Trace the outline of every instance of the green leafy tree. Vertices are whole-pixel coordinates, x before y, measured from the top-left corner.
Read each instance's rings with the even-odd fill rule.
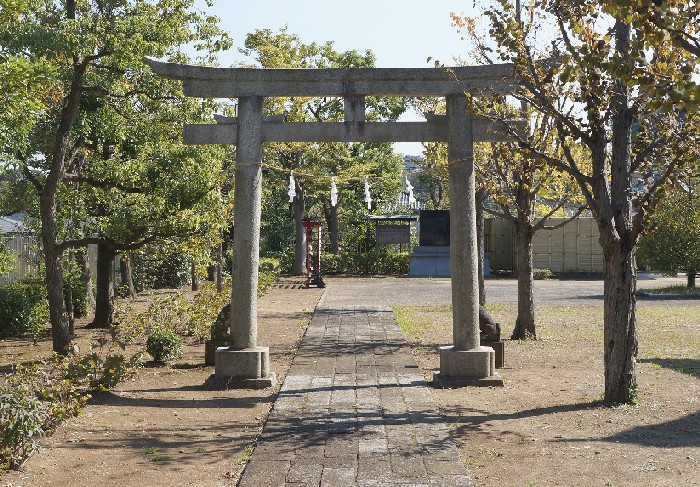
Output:
[[[672,182],[690,163],[690,148],[698,147],[696,113],[680,113],[673,84],[690,82],[693,70],[690,54],[671,45],[650,45],[627,16],[607,15],[596,1],[559,1],[528,5],[525,16],[537,20],[537,28],[521,23],[519,9],[508,0],[502,0],[486,11],[490,24],[490,32],[497,44],[495,55],[514,64],[514,74],[523,89],[516,95],[534,109],[554,121],[558,142],[556,151],[533,144],[513,127],[511,133],[525,154],[567,173],[576,183],[598,225],[604,258],[604,334],[605,400],[612,403],[627,403],[635,400],[637,387],[636,372],[637,337],[635,292],[636,288],[635,247],[644,226],[646,214],[658,203],[662,188]],[[633,199],[634,175],[640,175],[646,186],[642,197]],[[581,167],[573,147],[580,147],[588,163]],[[480,106],[488,114],[495,106]],[[497,117],[506,124],[506,113]]]
[[[651,44],[658,45],[671,40],[675,45],[700,58],[700,7],[697,2],[685,0],[617,0],[607,4],[606,8],[617,17],[626,19],[635,24],[641,37]],[[698,102],[697,96],[692,96],[696,103]],[[698,90],[694,90],[696,95]]]
[[[700,269],[700,187],[697,180],[688,179],[676,185],[650,215],[647,229],[640,240],[638,254],[640,260],[655,270],[659,270],[666,274],[674,276],[681,271],[687,275],[687,288],[695,287],[695,279]]]
[[[184,60],[179,48],[189,43],[210,52],[228,45],[228,38],[216,27],[216,19],[197,13],[190,0],[160,2],[141,0],[109,0],[97,2],[26,0],[26,9],[7,21],[0,35],[0,43],[6,54],[47,68],[51,78],[50,95],[42,110],[38,110],[29,130],[27,148],[14,154],[39,196],[41,231],[54,351],[66,354],[71,337],[63,299],[63,272],[60,258],[67,249],[89,243],[107,244],[115,248],[129,249],[139,242],[120,244],[115,240],[89,234],[81,238],[78,222],[89,222],[84,192],[75,192],[75,185],[92,186],[106,192],[104,197],[109,197],[109,191],[130,187],[128,161],[139,160],[138,157],[120,158],[117,165],[124,164],[125,178],[115,181],[105,177],[96,182],[87,180],[79,167],[84,160],[94,163],[95,140],[107,140],[95,135],[99,128],[91,125],[102,107],[110,106],[115,117],[100,118],[101,127],[108,127],[109,121],[119,119],[120,100],[132,100],[137,97],[143,113],[149,113],[151,99],[170,97],[178,93],[174,84],[156,78],[142,63],[143,56],[164,57],[179,61]],[[163,210],[173,215],[171,201],[163,197],[150,208],[155,214]],[[141,242],[153,239],[157,234],[142,235]],[[29,90],[39,89],[46,84],[32,83]],[[104,155],[109,149],[98,144],[97,150]],[[84,211],[86,215],[70,215],[71,211]],[[132,148],[143,158],[147,156],[137,148]],[[99,212],[92,216],[96,221],[102,216]]]
[[[52,77],[54,73],[52,66],[39,57],[26,56],[16,51],[11,44],[0,42],[0,145],[5,153],[12,154],[27,149],[29,142],[29,136],[37,121],[37,117],[46,106],[57,101],[57,95]],[[29,0],[1,0],[0,5],[0,31],[7,32],[30,12],[32,4]]]

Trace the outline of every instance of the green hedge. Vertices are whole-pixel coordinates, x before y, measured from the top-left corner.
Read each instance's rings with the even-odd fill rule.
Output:
[[[376,271],[376,256],[375,252],[342,252],[339,254],[322,253],[321,264],[322,274],[328,275],[333,274],[374,274]],[[404,274],[408,273],[409,267],[409,256],[407,252],[380,252],[379,257],[379,274]]]
[[[45,284],[43,280],[32,278],[17,281],[0,286],[0,337],[20,336],[29,333],[36,340],[42,336],[44,329],[44,324],[49,321],[49,315]]]

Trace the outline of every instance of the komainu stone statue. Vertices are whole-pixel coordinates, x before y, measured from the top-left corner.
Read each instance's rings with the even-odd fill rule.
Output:
[[[481,334],[481,339],[490,342],[500,341],[500,335],[501,329],[500,324],[495,322],[492,317],[488,314],[482,306],[479,306],[479,326]]]

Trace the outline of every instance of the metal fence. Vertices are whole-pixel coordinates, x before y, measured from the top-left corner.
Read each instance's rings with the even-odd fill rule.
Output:
[[[41,276],[41,268],[43,264],[38,240],[34,236],[27,234],[5,234],[0,237],[0,245],[4,245],[15,254],[15,262],[10,272],[4,274],[0,274],[0,285],[5,284],[28,277],[37,277]],[[88,247],[88,256],[90,268],[93,275],[96,275],[97,250],[97,246],[90,244]]]
[[[22,278],[35,276],[39,274],[40,266],[39,268],[40,256],[36,239],[30,235],[22,234],[11,234],[9,235],[3,235],[0,244],[2,244],[16,255],[15,263],[11,271],[0,276],[0,284],[5,284]]]

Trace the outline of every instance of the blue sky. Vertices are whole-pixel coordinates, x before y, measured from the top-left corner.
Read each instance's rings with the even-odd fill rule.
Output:
[[[236,50],[242,46],[246,34],[256,29],[269,28],[276,32],[287,24],[288,32],[299,35],[304,43],[334,41],[337,50],[356,49],[362,51],[370,48],[377,55],[377,67],[428,67],[426,60],[429,56],[451,66],[453,56],[466,53],[466,44],[451,25],[450,12],[473,14],[472,1],[440,0],[356,0],[348,2],[313,0],[280,1],[218,0],[213,7],[206,7],[204,0],[197,0],[196,4],[204,11],[219,16],[222,27],[229,31],[235,42],[234,52],[225,53],[221,56],[222,66],[229,65],[243,58]]]
[[[333,41],[336,49],[341,51],[355,49],[362,51],[369,49],[375,53],[378,67],[433,67],[426,61],[429,56],[447,65],[454,65],[453,56],[465,56],[467,46],[451,23],[450,12],[474,15],[473,0],[460,1],[452,0],[357,0],[346,2],[314,0],[281,1],[218,0],[213,7],[207,7],[203,0],[197,0],[196,5],[205,12],[219,17],[221,26],[229,32],[235,44],[231,52],[220,54],[220,65],[229,66],[245,58],[237,50],[242,47],[246,34],[255,30],[267,28],[277,31],[286,26],[289,33],[298,35],[304,43]],[[419,143],[400,143],[394,145],[396,151],[406,154],[420,154],[422,149]],[[407,113],[402,120],[417,120],[419,116]]]

